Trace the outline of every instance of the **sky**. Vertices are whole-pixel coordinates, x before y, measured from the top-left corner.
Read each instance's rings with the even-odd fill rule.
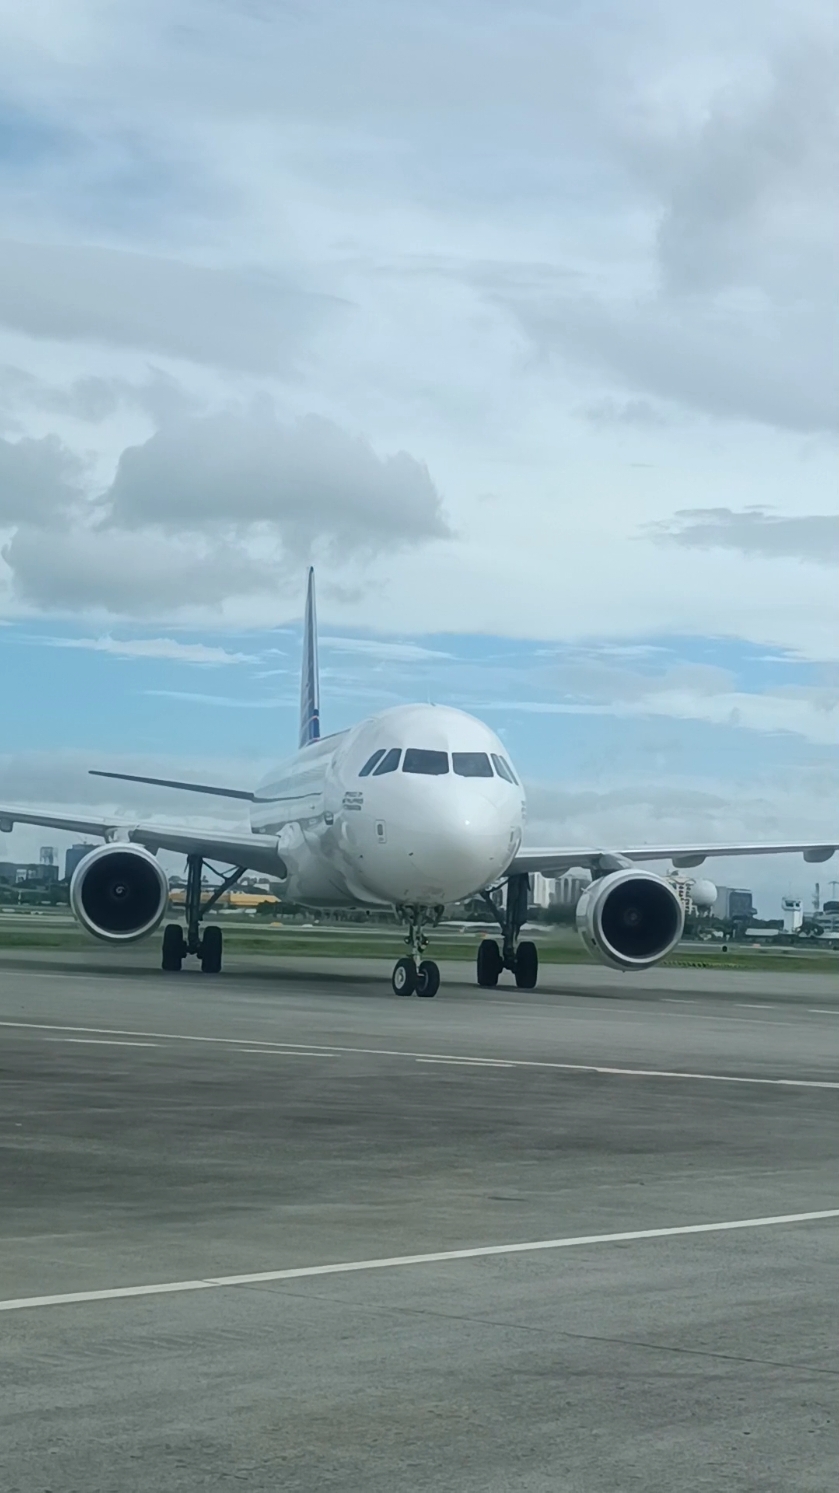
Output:
[[[248,785],[294,744],[299,637],[306,565],[317,565],[326,728],[413,698],[460,704],[498,729],[528,784],[530,844],[827,838],[837,835],[837,254],[837,15],[822,1],[552,0],[333,0],[34,1],[25,8],[0,0],[0,801],[197,818],[194,798],[115,790],[86,775],[95,766]],[[766,915],[836,869],[786,860],[707,864],[717,880],[752,886]],[[0,845],[3,858],[36,856],[43,834],[19,828]]]

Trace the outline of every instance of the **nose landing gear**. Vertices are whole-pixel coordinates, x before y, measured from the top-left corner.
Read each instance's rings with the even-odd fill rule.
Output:
[[[494,988],[503,969],[510,969],[514,974],[517,987],[523,989],[535,989],[538,978],[538,950],[532,941],[519,941],[519,935],[527,916],[529,878],[527,874],[518,874],[508,877],[506,907],[502,910],[498,908],[488,892],[484,891],[482,897],[503,932],[503,942],[500,950],[496,939],[484,939],[479,947],[477,958],[477,983],[484,988]]]
[[[434,926],[439,921],[444,909],[440,906],[431,909],[413,906],[398,908],[399,915],[408,923],[408,931],[405,940],[411,951],[410,956],[399,959],[395,964],[392,976],[392,987],[397,996],[409,996],[415,993],[418,997],[431,998],[437,995],[440,984],[440,973],[438,965],[434,961],[422,958],[428,942],[423,930],[424,925]]]

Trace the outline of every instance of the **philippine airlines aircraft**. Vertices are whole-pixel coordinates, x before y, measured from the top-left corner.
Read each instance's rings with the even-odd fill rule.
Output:
[[[829,860],[838,843],[643,846],[639,848],[560,846],[541,849],[521,848],[526,796],[503,743],[484,723],[454,708],[414,704],[390,709],[342,732],[322,737],[320,727],[314,576],[310,569],[305,613],[299,748],[254,791],[110,772],[94,774],[244,801],[250,805],[250,833],[201,832],[189,827],[33,812],[27,808],[0,807],[0,829],[10,831],[17,821],[103,838],[79,864],[70,883],[70,903],[76,918],[92,935],[118,945],[152,934],[167,913],[169,887],[155,853],[162,849],[187,855],[186,930],[172,922],[163,931],[162,969],[179,971],[186,955],[198,955],[205,973],[221,970],[222,934],[215,924],[200,928],[205,911],[249,868],[281,880],[288,900],[313,907],[394,907],[406,924],[409,955],[395,964],[391,984],[398,995],[435,996],[441,982],[437,964],[424,957],[428,929],[438,922],[446,904],[479,894],[500,926],[501,940],[483,939],[477,955],[477,984],[495,987],[503,970],[511,970],[519,987],[534,988],[538,970],[536,946],[519,938],[526,917],[530,874],[560,875],[572,868],[587,868],[593,877],[577,908],[577,927],[591,954],[622,970],[644,970],[662,959],[678,944],[685,923],[682,904],[667,880],[639,865],[669,859],[675,867],[698,867],[707,857],[800,852],[809,863]],[[209,860],[231,867],[208,901],[202,897],[202,868]],[[506,884],[503,911],[489,893]],[[716,895],[712,883],[699,884],[708,901]]]

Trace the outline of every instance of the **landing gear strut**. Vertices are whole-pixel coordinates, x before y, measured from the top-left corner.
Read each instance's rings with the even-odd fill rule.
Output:
[[[488,892],[480,894],[503,931],[502,949],[494,939],[484,939],[479,948],[477,958],[477,982],[485,988],[494,988],[502,971],[508,969],[514,972],[517,988],[534,989],[538,978],[538,952],[535,944],[530,941],[519,942],[519,934],[526,920],[528,905],[529,877],[524,872],[508,877],[506,907],[499,909]]]
[[[187,855],[187,883],[185,897],[186,931],[178,924],[168,924],[164,930],[161,963],[164,971],[179,971],[187,954],[200,956],[202,973],[220,973],[222,965],[223,940],[221,928],[210,926],[201,936],[200,925],[204,916],[241,877],[244,873],[245,867],[236,868],[223,878],[206,901],[202,901],[202,885],[203,857],[198,853]]]
[[[422,958],[428,942],[423,930],[425,924],[433,926],[439,921],[444,909],[440,906],[431,909],[415,906],[398,908],[399,915],[409,924],[405,942],[411,951],[410,956],[399,959],[394,967],[392,978],[392,986],[395,993],[400,996],[415,994],[420,997],[430,998],[436,996],[440,983],[440,972],[436,962]]]

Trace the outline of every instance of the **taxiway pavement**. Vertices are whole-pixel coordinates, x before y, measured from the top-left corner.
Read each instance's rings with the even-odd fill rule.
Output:
[[[128,958],[0,955],[0,1485],[10,1493],[226,1489],[456,1490],[460,1493],[650,1493],[677,1488],[821,1493],[836,1482],[836,1308],[839,992],[830,977],[661,970],[639,982],[580,965],[548,968],[538,992],[478,991],[465,964],[448,965],[436,1001],[395,999],[383,964],[232,959],[221,978],[159,974],[152,951]],[[468,1258],[415,1258],[475,1249]],[[506,1244],[550,1246],[493,1254]]]

